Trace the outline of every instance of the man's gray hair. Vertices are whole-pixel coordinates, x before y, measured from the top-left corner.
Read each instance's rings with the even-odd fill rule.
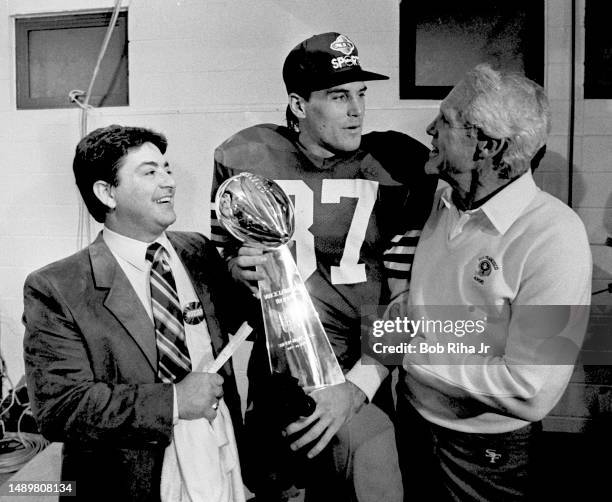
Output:
[[[462,83],[474,92],[462,111],[462,117],[466,122],[479,128],[488,136],[499,139],[506,138],[512,140],[502,159],[511,165],[520,160],[528,162],[545,143],[550,129],[550,113],[549,104],[544,89],[538,84],[521,74],[495,70],[487,64],[480,64],[468,73]]]

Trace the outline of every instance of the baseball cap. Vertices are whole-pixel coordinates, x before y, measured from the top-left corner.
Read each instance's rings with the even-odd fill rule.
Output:
[[[283,66],[283,77],[288,93],[295,92],[308,92],[325,89],[346,83],[358,81],[387,80],[388,76],[363,70],[360,65],[358,51],[354,43],[345,35],[334,32],[329,32],[312,36],[299,44],[288,54]]]

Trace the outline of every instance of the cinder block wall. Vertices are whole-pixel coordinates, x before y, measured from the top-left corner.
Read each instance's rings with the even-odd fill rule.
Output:
[[[397,0],[231,0],[124,0],[123,5],[129,9],[129,42],[130,107],[96,109],[90,114],[89,129],[112,123],[149,126],[165,133],[169,139],[168,156],[178,179],[176,228],[209,232],[209,195],[213,148],[236,130],[260,122],[282,122],[286,99],[281,77],[282,60],[295,43],[317,32],[344,31],[358,45],[364,66],[391,76],[389,81],[369,83],[366,129],[396,129],[412,135],[429,145],[424,129],[436,114],[439,101],[398,100],[399,4]],[[0,191],[0,346],[14,382],[22,376],[22,286],[27,272],[77,250],[79,205],[70,170],[74,148],[79,138],[79,113],[77,109],[63,110],[19,111],[15,109],[14,43],[13,20],[15,16],[113,8],[113,0],[0,0],[0,158],[4,171]],[[579,99],[576,103],[577,114],[574,197],[576,207],[587,224],[596,262],[595,288],[612,279],[612,250],[602,247],[606,235],[612,235],[612,167],[607,160],[610,150],[612,106]],[[541,187],[567,200],[567,176],[571,19],[570,0],[547,0],[546,5],[546,84],[552,102],[554,126],[548,153],[537,174]],[[246,354],[242,354],[239,370],[244,388],[243,367]],[[609,297],[596,297],[597,301],[612,303]],[[92,224],[92,238],[100,227]]]
[[[605,288],[612,278],[612,248],[604,245],[606,238],[612,234],[612,100],[585,100],[583,91],[584,71],[584,0],[578,0],[576,4],[576,64],[574,113],[575,115],[572,204],[586,225],[593,254],[593,291]],[[567,202],[568,180],[568,140],[571,80],[570,76],[572,19],[570,1],[547,1],[547,88],[553,108],[553,130],[549,144],[550,153],[545,157],[538,175],[540,186]],[[544,422],[548,430],[571,432],[597,430],[602,417],[608,420],[612,411],[612,372],[610,366],[584,366],[578,365],[564,397]],[[603,342],[602,337],[610,336],[612,324],[607,306],[612,305],[612,294],[602,294],[593,297],[592,327],[587,334],[584,349],[589,350],[600,350],[611,345]]]
[[[426,141],[424,127],[436,114],[438,102],[399,102],[398,95],[399,9],[395,0],[343,0],[335,1],[257,0],[123,0],[128,9],[130,107],[96,109],[89,117],[89,129],[112,123],[149,126],[164,132],[169,138],[168,154],[178,180],[177,210],[178,218],[175,228],[209,232],[209,195],[214,147],[237,130],[261,122],[282,122],[287,98],[281,76],[282,61],[290,49],[302,39],[319,32],[336,30],[349,34],[358,46],[364,66],[391,75],[391,82],[369,84],[367,126],[371,129],[400,129]],[[4,244],[0,260],[0,346],[15,382],[22,374],[22,284],[29,271],[77,250],[79,213],[78,198],[72,179],[71,164],[75,145],[79,138],[79,110],[16,111],[15,105],[13,16],[73,12],[113,7],[113,0],[2,0],[0,4],[0,119],[5,126],[0,129],[0,147],[7,172],[0,188],[1,200],[0,243]],[[242,374],[247,354],[241,354],[239,370]],[[100,226],[92,224],[92,237]]]

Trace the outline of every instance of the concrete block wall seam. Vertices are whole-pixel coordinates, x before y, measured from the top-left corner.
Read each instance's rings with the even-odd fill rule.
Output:
[[[592,172],[603,172],[612,173],[612,143],[609,136],[601,135],[586,135],[581,138],[580,145],[582,149],[582,163],[578,168],[579,171]]]
[[[602,293],[592,297],[592,305],[603,306],[608,306],[612,307],[612,294],[608,293]],[[597,291],[602,290],[608,287],[609,283],[612,282],[612,278],[603,279],[603,280],[593,279],[592,291]]]
[[[546,14],[546,22],[548,27],[570,27],[572,23],[571,16],[571,2],[560,2],[557,0],[546,0],[545,4]]]
[[[549,63],[547,66],[547,82],[546,89],[549,99],[564,100],[570,100],[570,85],[568,82],[571,70],[570,63]]]
[[[592,208],[574,207],[575,210],[584,222],[591,244],[596,245],[603,245],[608,237],[612,235],[612,208]]]
[[[591,249],[593,256],[593,279],[598,280],[612,280],[612,248],[602,245],[591,245]]]
[[[586,208],[604,208],[602,209],[612,208],[612,187],[610,183],[611,173],[607,172],[580,172],[579,176],[574,185],[574,203],[575,207]]]

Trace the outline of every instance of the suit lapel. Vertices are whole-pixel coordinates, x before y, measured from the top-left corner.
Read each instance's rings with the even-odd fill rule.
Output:
[[[226,343],[219,324],[208,285],[210,281],[206,269],[206,257],[201,248],[197,248],[189,243],[178,234],[168,232],[168,237],[174,247],[186,270],[191,280],[195,292],[203,307],[214,355],[216,357]]]
[[[157,349],[153,324],[136,293],[109,249],[104,242],[100,233],[95,241],[89,248],[90,256],[94,278],[96,288],[110,289],[103,304],[122,325],[140,348],[154,371],[157,375]]]

